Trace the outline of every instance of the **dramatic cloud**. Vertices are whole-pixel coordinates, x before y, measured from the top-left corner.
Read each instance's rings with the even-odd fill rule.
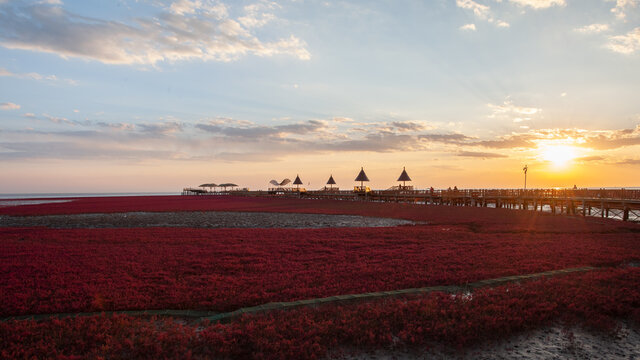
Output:
[[[303,41],[292,35],[270,42],[261,41],[247,26],[229,16],[224,5],[209,1],[191,1],[181,0],[174,3],[153,18],[138,18],[129,23],[86,17],[68,12],[61,7],[46,4],[10,5],[2,6],[0,13],[0,44],[8,48],[53,53],[63,57],[75,57],[91,59],[110,64],[134,64],[153,65],[158,63],[194,59],[218,61],[232,61],[246,55],[271,56],[282,54],[293,56],[302,60],[308,60],[310,56]]]
[[[457,153],[456,156],[463,157],[469,157],[486,159],[489,158],[505,158],[509,156],[505,155],[496,153],[482,152],[460,151],[462,152]]]
[[[578,28],[574,29],[574,31],[585,34],[592,34],[604,32],[610,30],[610,28],[608,24],[591,24]]]
[[[472,24],[467,24],[460,27],[460,30],[467,31],[476,31],[476,27],[475,24],[471,23]]]
[[[626,54],[630,54],[634,53],[640,49],[640,27],[637,27],[626,34],[622,35],[613,36],[609,37],[609,41],[606,47],[615,52]]]
[[[543,9],[548,8],[554,6],[566,6],[565,0],[508,0],[511,2],[521,6],[527,6],[536,9]]]
[[[5,103],[0,103],[0,109],[5,110],[17,110],[21,108],[21,106],[17,104],[9,102],[3,102]]]

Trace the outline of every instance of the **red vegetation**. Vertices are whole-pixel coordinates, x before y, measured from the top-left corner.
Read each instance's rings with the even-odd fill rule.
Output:
[[[490,278],[582,266],[605,266],[640,262],[639,226],[603,219],[546,215],[527,211],[481,208],[288,199],[172,196],[166,197],[81,198],[72,202],[0,208],[0,214],[28,215],[150,211],[261,211],[367,215],[427,221],[429,225],[388,228],[291,229],[200,229],[176,228],[93,229],[0,228],[0,316],[64,312],[149,309],[194,309],[226,311],[273,301],[287,301],[344,294],[470,282]],[[501,339],[511,334],[560,322],[585,325],[608,332],[621,317],[640,322],[640,270],[634,266],[567,275],[474,291],[471,297],[436,293],[424,296],[345,305],[330,305],[244,317],[227,324],[189,324],[179,320],[122,316],[102,316],[60,320],[0,322],[0,358],[88,357],[93,358],[318,358],[352,346],[361,349],[393,349],[438,343],[462,346],[488,339]]]
[[[355,347],[363,351],[379,349],[410,349],[417,345],[432,345],[437,342],[458,346],[464,346],[481,340],[502,339],[512,334],[552,324],[583,325],[601,331],[615,330],[617,320],[623,316],[640,324],[640,268],[602,270],[583,274],[575,274],[475,291],[471,297],[437,293],[413,299],[398,299],[340,306],[324,306],[245,317],[230,324],[207,324],[189,325],[169,319],[146,319],[123,316],[106,316],[44,321],[11,321],[0,324],[0,358],[33,358],[74,357],[123,359],[134,358],[215,358],[298,359],[317,358],[340,353],[340,349]]]
[[[0,215],[37,215],[122,212],[139,211],[164,212],[169,211],[236,211],[313,213],[359,215],[398,218],[419,221],[425,221],[431,224],[473,224],[475,231],[508,232],[517,231],[540,232],[608,232],[639,228],[637,224],[624,223],[610,219],[574,217],[562,216],[530,211],[471,207],[440,206],[388,203],[376,203],[357,201],[343,201],[256,197],[216,196],[142,196],[133,197],[78,198],[71,202],[16,206],[0,208]]]
[[[532,273],[570,267],[611,265],[640,260],[639,235],[632,233],[602,234],[494,234],[474,233],[460,227],[426,226],[405,226],[393,228],[290,229],[200,229],[166,228],[136,229],[80,229],[58,230],[39,228],[0,228],[0,275],[1,316],[37,313],[147,309],[200,309],[223,311],[275,301],[285,301],[345,294],[462,283],[503,276]]]

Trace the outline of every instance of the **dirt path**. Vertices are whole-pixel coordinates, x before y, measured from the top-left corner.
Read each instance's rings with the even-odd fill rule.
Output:
[[[132,310],[72,313],[40,314],[18,316],[3,318],[2,322],[13,320],[44,320],[54,318],[66,318],[70,317],[108,315],[122,314],[134,316],[162,316],[188,318],[195,318],[201,321],[221,322],[228,321],[245,314],[255,314],[269,311],[286,310],[307,306],[314,306],[331,303],[342,303],[358,301],[364,301],[382,298],[424,294],[434,292],[459,293],[467,293],[479,288],[535,279],[539,278],[579,272],[584,272],[598,269],[594,267],[583,267],[579,268],[570,268],[530,274],[488,279],[466,284],[417,288],[388,291],[341,295],[288,302],[277,302],[239,309],[232,312],[219,313],[197,310]]]

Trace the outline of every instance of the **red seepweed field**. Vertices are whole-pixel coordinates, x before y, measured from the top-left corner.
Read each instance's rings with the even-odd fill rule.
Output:
[[[63,203],[0,207],[0,215],[33,215],[162,211],[242,211],[344,214],[399,218],[423,222],[417,225],[381,228],[268,229],[136,228],[98,229],[50,229],[42,227],[0,228],[0,313],[0,355],[4,358],[56,357],[121,358],[143,357],[316,358],[340,355],[340,348],[355,348],[360,351],[416,349],[436,343],[460,348],[552,325],[583,326],[594,331],[612,333],[621,319],[640,325],[640,226],[606,219],[559,216],[516,210],[399,204],[219,196],[195,197],[151,197],[85,198]],[[242,316],[220,324],[180,318],[101,314],[63,319],[7,319],[23,315],[132,310],[184,309],[223,312],[274,302],[286,302],[332,296],[444,285],[460,285],[487,279],[587,266],[598,269],[473,290],[470,296],[454,296],[440,292],[416,296],[344,303],[340,302]]]

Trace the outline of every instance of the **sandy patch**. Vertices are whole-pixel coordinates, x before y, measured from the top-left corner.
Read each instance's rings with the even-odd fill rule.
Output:
[[[427,350],[412,352],[399,352],[381,351],[370,354],[359,354],[346,356],[345,359],[357,360],[374,359],[385,360],[396,359],[400,360],[419,359],[521,359],[640,359],[640,328],[622,322],[620,331],[615,336],[611,335],[587,331],[578,327],[567,329],[558,326],[540,330],[503,340],[483,343],[467,349],[461,350],[439,346]]]

